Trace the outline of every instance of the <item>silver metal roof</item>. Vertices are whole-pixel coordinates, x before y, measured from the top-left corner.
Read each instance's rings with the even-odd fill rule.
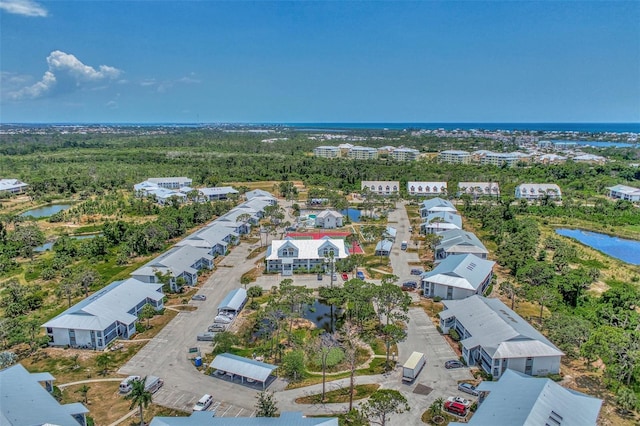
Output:
[[[218,313],[222,310],[229,310],[236,311],[240,309],[247,299],[247,291],[243,288],[238,288],[228,293],[227,295],[218,306]]]
[[[224,353],[216,356],[211,364],[212,368],[255,380],[261,382],[265,382],[272,372],[279,367],[277,366],[228,353]]]
[[[42,378],[41,374],[31,375],[20,363],[0,371],[0,424],[10,426],[18,426],[52,424],[59,426],[78,426],[78,422],[73,418],[73,414],[85,414],[90,411],[80,403],[61,405],[55,399],[39,382]]]
[[[155,417],[149,426],[254,426],[339,426],[338,417],[329,418],[325,417],[307,418],[298,412],[282,412],[279,417],[268,418],[260,417],[214,417],[211,412],[193,412],[190,417]]]
[[[443,300],[446,309],[439,313],[440,319],[454,318],[470,333],[471,337],[460,341],[468,350],[480,345],[492,358],[497,351],[501,358],[518,354],[516,357],[520,357],[524,354],[531,353],[527,356],[560,356],[564,354],[537,330],[498,299],[488,298],[476,295],[460,300]]]
[[[422,281],[431,282],[438,284],[462,288],[470,290],[477,290],[491,273],[495,262],[481,259],[471,254],[450,255],[443,260],[432,270],[421,274]]]
[[[596,426],[602,400],[565,388],[549,379],[541,378],[534,378],[512,370],[507,369],[502,375],[498,382],[482,382],[476,389],[489,392],[488,396],[467,424],[471,426],[510,426],[514,425],[533,426],[549,424],[559,424],[563,426]]]

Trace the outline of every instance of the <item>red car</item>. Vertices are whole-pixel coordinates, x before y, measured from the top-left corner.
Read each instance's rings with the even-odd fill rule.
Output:
[[[464,405],[458,402],[452,401],[447,401],[444,403],[444,407],[445,411],[461,416],[466,416],[467,412],[467,407]]]
[[[346,273],[342,273],[341,275],[343,280],[346,281],[349,279],[348,274]]]

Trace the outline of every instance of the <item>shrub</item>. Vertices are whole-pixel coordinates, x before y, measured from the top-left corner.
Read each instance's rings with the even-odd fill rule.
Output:
[[[448,333],[451,338],[455,341],[457,342],[460,341],[460,336],[456,330],[452,328],[450,328]]]
[[[437,331],[441,334],[443,334],[442,328],[438,325],[436,327]]]
[[[439,302],[443,299],[439,296],[435,296],[433,299],[434,302]]]

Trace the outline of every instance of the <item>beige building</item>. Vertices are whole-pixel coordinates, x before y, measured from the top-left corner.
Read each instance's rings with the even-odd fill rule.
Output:
[[[370,147],[355,146],[351,148],[348,154],[348,158],[359,160],[363,160],[378,159],[378,150]]]
[[[446,163],[459,164],[469,164],[471,161],[471,155],[469,152],[460,150],[448,150],[438,153],[438,161]]]
[[[336,158],[340,156],[340,149],[339,147],[331,146],[319,146],[315,148],[314,149],[314,155],[318,157],[329,158]]]

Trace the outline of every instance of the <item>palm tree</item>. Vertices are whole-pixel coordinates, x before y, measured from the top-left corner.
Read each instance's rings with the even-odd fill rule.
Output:
[[[87,396],[89,389],[90,391],[90,387],[85,384],[77,390],[76,389],[75,393],[79,393],[82,395],[83,401],[86,405],[88,402]]]
[[[132,386],[131,392],[125,396],[125,399],[131,401],[130,409],[133,409],[136,405],[139,407],[140,421],[140,425],[144,425],[143,408],[147,408],[152,401],[152,393],[145,389],[146,376],[143,378],[138,380],[134,380],[130,382]]]

